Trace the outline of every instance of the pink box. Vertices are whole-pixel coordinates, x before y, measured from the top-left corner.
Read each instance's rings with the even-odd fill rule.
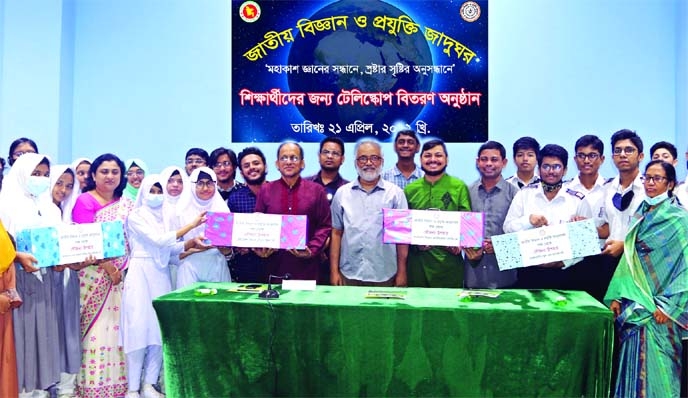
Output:
[[[484,226],[483,213],[477,212],[444,212],[432,210],[390,209],[383,209],[383,224],[384,230],[383,243],[422,244],[433,244],[444,246],[481,247],[483,242]],[[413,230],[415,218],[416,229],[430,227],[427,231]]]
[[[262,247],[282,249],[304,249],[306,245],[307,223],[307,215],[284,215],[253,213],[232,213],[208,212],[207,217],[205,235],[213,245],[220,246],[245,247]]]

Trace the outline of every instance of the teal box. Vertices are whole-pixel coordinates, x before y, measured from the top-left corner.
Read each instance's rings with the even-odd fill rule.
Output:
[[[17,251],[32,253],[38,261],[37,267],[48,267],[62,264],[79,263],[92,254],[96,259],[119,257],[125,255],[126,249],[123,225],[122,221],[115,221],[101,223],[62,225],[55,227],[34,228],[21,231],[16,235]]]

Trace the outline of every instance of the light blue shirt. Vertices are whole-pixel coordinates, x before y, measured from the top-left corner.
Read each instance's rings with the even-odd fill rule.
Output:
[[[402,209],[407,209],[408,205],[403,190],[391,182],[380,178],[376,186],[369,192],[364,190],[357,179],[342,186],[338,189],[331,203],[332,219],[332,228],[343,231],[341,245],[339,268],[345,278],[369,282],[381,282],[389,280],[397,274],[397,263],[396,244],[383,244],[383,208]]]
[[[424,172],[417,164],[415,169],[408,178],[405,177],[395,164],[393,168],[385,171],[381,175],[382,179],[392,182],[403,190],[408,184],[424,176]]]

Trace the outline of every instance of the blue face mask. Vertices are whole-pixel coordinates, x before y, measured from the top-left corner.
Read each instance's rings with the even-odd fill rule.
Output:
[[[651,198],[647,197],[644,199],[647,204],[651,206],[656,206],[665,200],[668,199],[668,191]]]
[[[145,199],[146,199],[146,203],[149,207],[154,208],[158,208],[163,204],[164,196],[161,194],[148,194]]]
[[[50,180],[48,177],[38,176],[30,176],[27,182],[26,187],[27,190],[32,196],[37,197],[46,191],[47,191],[50,186]]]

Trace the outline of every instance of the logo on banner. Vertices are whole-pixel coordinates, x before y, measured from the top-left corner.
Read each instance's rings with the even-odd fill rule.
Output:
[[[239,10],[240,16],[242,20],[248,23],[252,23],[258,20],[261,14],[261,10],[259,5],[254,1],[246,1],[241,5]]]
[[[472,1],[467,1],[461,6],[460,11],[460,15],[464,21],[469,22],[473,22],[479,19],[481,12],[480,6],[476,2]]]

